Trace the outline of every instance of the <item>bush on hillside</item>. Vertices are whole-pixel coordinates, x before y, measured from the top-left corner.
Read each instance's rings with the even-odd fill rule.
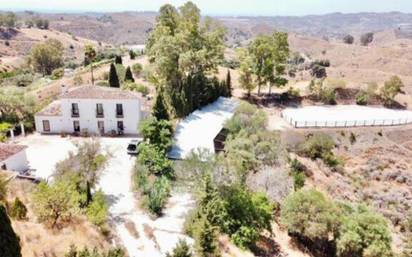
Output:
[[[23,202],[17,197],[16,197],[11,206],[9,212],[11,217],[18,220],[23,220],[27,218],[27,209]]]

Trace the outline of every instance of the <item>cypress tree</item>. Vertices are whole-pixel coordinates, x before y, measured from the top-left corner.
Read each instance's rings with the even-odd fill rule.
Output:
[[[232,97],[232,89],[231,76],[230,71],[228,68],[226,79],[226,84],[227,90],[226,94],[228,94],[225,96],[229,97]]]
[[[122,64],[122,57],[120,55],[116,55],[115,58],[115,63],[118,64]]]
[[[156,120],[169,120],[169,115],[166,107],[164,101],[163,93],[162,90],[160,90],[157,95],[155,103],[153,107],[152,115],[158,119]]]
[[[130,66],[128,66],[125,73],[125,81],[135,82],[135,80],[134,80],[132,72]]]
[[[119,88],[120,86],[120,84],[118,76],[116,70],[115,65],[112,63],[110,67],[109,78],[109,85],[110,87],[114,87]]]
[[[21,249],[18,236],[15,233],[11,225],[11,222],[7,214],[5,207],[2,205],[0,205],[0,256],[3,257],[21,257]]]

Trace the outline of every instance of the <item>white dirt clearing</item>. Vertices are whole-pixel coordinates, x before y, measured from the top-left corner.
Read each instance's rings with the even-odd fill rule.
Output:
[[[372,107],[353,105],[339,105],[337,106],[311,106],[299,108],[288,108],[282,111],[282,117],[294,127],[350,127],[373,126],[383,126],[402,125],[412,123],[412,111],[390,109],[379,107]]]
[[[182,192],[173,192],[165,209],[162,217],[154,219],[145,212],[139,208],[136,196],[133,190],[132,175],[135,158],[128,155],[126,149],[130,138],[100,138],[101,146],[112,155],[99,181],[97,188],[102,190],[107,197],[109,204],[109,224],[114,228],[119,242],[127,251],[130,257],[148,256],[153,257],[163,256],[174,248],[179,239],[184,239],[192,245],[193,240],[182,233],[184,220],[187,213],[194,205],[194,200],[190,194]],[[35,175],[41,178],[48,179],[53,175],[56,162],[66,159],[70,151],[75,151],[74,142],[88,139],[80,138],[62,138],[58,136],[44,136],[35,134],[18,140],[20,144],[27,145],[27,157],[31,168],[35,169]]]

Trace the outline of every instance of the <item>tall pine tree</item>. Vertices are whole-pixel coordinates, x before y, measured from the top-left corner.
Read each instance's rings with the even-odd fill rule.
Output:
[[[232,89],[231,76],[230,71],[228,68],[226,79],[226,87],[227,87],[226,91],[227,89],[226,93],[227,95],[225,96],[229,97],[232,97]]]
[[[125,73],[125,79],[126,83],[127,81],[131,82],[135,82],[130,66],[128,66]]]
[[[109,76],[109,86],[112,87],[119,88],[120,86],[120,84],[116,69],[114,64],[112,63],[110,67]]]
[[[164,101],[163,92],[164,91],[160,90],[157,95],[155,103],[153,107],[152,115],[158,120],[169,120],[169,115]]]
[[[11,225],[11,222],[7,214],[5,207],[2,205],[0,205],[0,256],[3,257],[21,257],[21,249],[18,236],[15,233]]]

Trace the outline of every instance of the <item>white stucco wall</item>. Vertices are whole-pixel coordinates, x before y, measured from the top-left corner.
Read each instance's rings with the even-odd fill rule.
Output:
[[[40,133],[59,133],[63,132],[70,133],[74,133],[73,122],[76,120],[80,122],[80,129],[87,129],[90,134],[99,134],[98,125],[98,121],[103,121],[104,125],[105,133],[109,134],[111,130],[117,131],[117,121],[123,121],[124,129],[125,134],[138,134],[138,125],[142,118],[141,104],[138,99],[124,99],[120,100],[98,99],[61,99],[61,116],[44,116],[36,115],[35,118],[36,130]],[[96,106],[97,102],[103,104],[104,116],[103,118],[96,118]],[[72,117],[71,114],[72,103],[77,103],[79,108],[79,118]],[[123,118],[116,117],[116,104],[123,104]],[[50,132],[43,131],[42,120],[49,120],[50,124]]]
[[[21,172],[28,170],[28,163],[26,153],[24,149],[23,151],[11,156],[7,159],[3,161],[0,162],[0,166],[6,165],[6,169],[10,171],[14,171]]]

